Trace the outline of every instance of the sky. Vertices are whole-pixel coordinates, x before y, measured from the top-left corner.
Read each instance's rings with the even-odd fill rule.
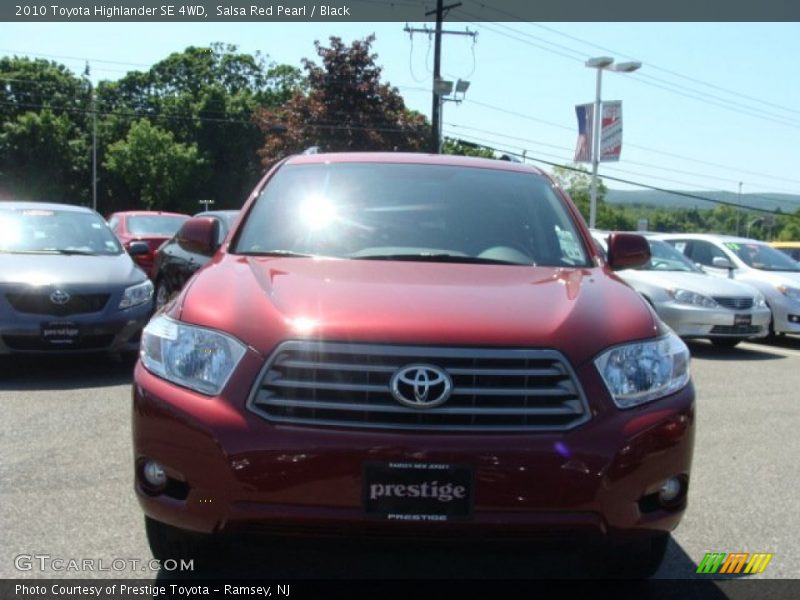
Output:
[[[571,165],[577,137],[576,104],[594,102],[597,71],[583,65],[589,57],[610,56],[618,61],[641,60],[643,68],[631,74],[603,72],[602,99],[623,102],[623,147],[620,162],[601,162],[599,174],[669,189],[691,191],[721,190],[749,194],[748,203],[757,202],[757,194],[780,193],[800,194],[800,67],[800,23],[506,23],[451,21],[445,22],[445,30],[477,32],[477,37],[449,35],[443,37],[442,71],[445,78],[471,82],[462,103],[446,102],[443,109],[444,134],[524,155],[529,158]],[[0,55],[43,57],[62,63],[79,75],[88,60],[93,79],[118,79],[130,70],[144,70],[171,53],[216,42],[234,43],[244,52],[259,51],[274,62],[301,66],[302,57],[315,59],[314,40],[325,42],[334,34],[347,42],[375,34],[376,63],[383,67],[383,80],[398,88],[408,107],[430,116],[433,44],[426,34],[407,34],[404,23],[11,23],[0,23]],[[639,189],[604,178],[610,189]]]

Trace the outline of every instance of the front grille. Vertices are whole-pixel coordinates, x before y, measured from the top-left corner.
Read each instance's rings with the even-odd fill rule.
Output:
[[[751,309],[753,305],[753,297],[715,297],[713,298],[719,305],[732,310],[742,310]]]
[[[585,397],[569,364],[558,351],[549,350],[419,347],[292,341],[283,343],[270,357],[248,402],[249,409],[269,421],[296,424],[422,430],[473,431],[563,430],[574,428],[589,419],[589,412]],[[404,406],[396,400],[390,389],[390,380],[399,369],[411,365],[432,365],[444,370],[452,380],[453,388],[449,399],[439,407],[421,409]]]
[[[58,317],[99,312],[103,310],[109,298],[109,294],[73,294],[65,304],[56,304],[50,299],[51,290],[26,293],[13,292],[6,295],[8,301],[16,311],[25,313],[58,316]]]
[[[2,338],[4,344],[10,349],[20,351],[33,351],[56,352],[80,350],[101,350],[109,347],[112,343],[114,339],[114,335],[85,335],[78,338],[73,343],[63,344],[56,344],[35,336],[23,335],[3,335]]]
[[[710,333],[722,335],[726,334],[731,335],[745,335],[758,334],[762,332],[762,327],[751,325],[738,325],[734,326],[713,326]]]

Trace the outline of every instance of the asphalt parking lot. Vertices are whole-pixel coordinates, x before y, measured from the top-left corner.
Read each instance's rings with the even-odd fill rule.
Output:
[[[166,574],[139,566],[150,559],[140,511],[131,489],[130,396],[131,364],[104,358],[17,360],[0,360],[0,409],[4,421],[0,436],[0,526],[4,536],[0,554],[0,578],[51,577],[162,577]],[[800,338],[786,338],[767,343],[748,343],[727,351],[703,342],[690,343],[698,402],[698,427],[689,508],[657,576],[664,578],[692,578],[706,552],[765,552],[775,554],[761,578],[797,578],[800,574],[800,532],[799,487],[797,457],[800,452],[800,412],[797,405],[800,386]],[[390,577],[515,578],[577,575],[569,557],[550,553],[539,555],[500,548],[488,554],[484,548],[446,549],[395,546],[378,550],[374,546],[277,543],[268,550],[244,539],[234,547],[221,574],[262,574],[290,578]],[[48,569],[19,570],[19,555],[48,555],[53,558],[100,559],[108,566],[113,559],[139,560],[134,570],[73,573]]]

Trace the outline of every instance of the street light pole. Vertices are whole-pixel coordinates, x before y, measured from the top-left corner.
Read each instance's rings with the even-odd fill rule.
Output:
[[[602,114],[601,115],[602,103],[601,97],[602,71],[607,70],[628,73],[635,71],[641,67],[641,63],[636,61],[614,64],[613,57],[594,57],[585,62],[586,67],[597,69],[596,84],[596,94],[594,106],[593,123],[592,156],[592,174],[590,192],[590,215],[589,226],[593,229],[596,225],[597,201],[597,186],[598,170],[600,159],[600,138]]]
[[[598,67],[596,78],[596,94],[594,106],[593,125],[592,152],[592,175],[590,193],[590,228],[595,228],[596,224],[597,200],[597,182],[599,162],[600,142],[601,110],[601,99],[602,67]]]

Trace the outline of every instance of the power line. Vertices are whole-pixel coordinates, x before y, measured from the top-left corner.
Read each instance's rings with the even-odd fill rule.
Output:
[[[704,164],[725,170],[734,171],[740,174],[743,173],[763,178],[784,181],[791,183],[800,183],[800,180],[750,170],[743,168],[720,164],[705,160],[684,155],[680,155],[649,147],[632,143],[627,143],[627,146],[693,163]],[[574,132],[574,127],[566,126],[546,120],[508,109],[499,107],[470,98],[469,103],[512,116],[546,125],[563,130]],[[399,89],[417,91],[419,88],[398,85]]]
[[[632,79],[652,86],[659,87],[668,92],[679,95],[707,104],[736,112],[750,117],[772,122],[791,127],[800,128],[800,122],[789,117],[767,112],[756,107],[697,90],[674,89],[680,85],[642,73],[637,73]],[[496,29],[483,23],[473,22],[477,26],[481,26],[496,34],[581,63],[585,61],[585,56],[580,52],[548,40],[543,39],[528,33],[522,32],[502,24],[495,24],[517,35],[513,35]],[[537,40],[548,45],[546,46],[529,41],[530,39]],[[474,19],[478,17],[462,11],[460,12]],[[649,78],[652,82],[642,81],[642,78]],[[548,46],[554,46],[561,50],[555,50]],[[518,36],[522,36],[529,39],[524,39]],[[653,81],[663,84],[652,83]]]
[[[629,55],[588,41],[542,24],[530,22],[495,6],[489,6],[480,1],[472,0],[466,0],[471,4],[482,9],[487,9],[511,19],[511,20],[544,30],[579,43],[630,59],[634,59]],[[659,66],[648,62],[647,67],[700,85],[736,96],[788,112],[800,114],[800,110],[791,108],[762,99],[751,96],[703,81]],[[537,37],[531,36],[535,39],[541,40],[553,45],[573,51],[566,47]],[[523,35],[531,35],[527,34],[519,32]]]
[[[683,197],[698,200],[706,201],[715,204],[730,206],[734,208],[746,209],[751,211],[782,216],[791,216],[786,213],[757,207],[730,202],[698,195],[687,192],[681,192],[617,177],[604,175],[603,178],[621,183]],[[503,149],[491,146],[480,144],[485,148],[492,151],[503,153],[523,159],[530,160],[551,166],[586,174],[585,170],[542,159],[533,157],[527,150],[523,153],[516,152],[512,150]]]
[[[528,138],[520,137],[463,125],[448,122],[448,126],[468,131],[472,131],[500,138],[519,141],[538,146],[543,146],[568,152],[570,157],[575,149],[542,142]],[[625,163],[627,164],[701,178],[722,181],[738,185],[741,180],[740,178],[734,179],[721,177],[700,173],[665,167],[648,163],[626,160]],[[798,195],[796,191],[772,187],[771,189],[777,190],[789,194]],[[747,194],[752,198],[758,198],[767,201],[772,201],[772,200],[756,194]],[[565,162],[573,162],[571,158],[565,158]],[[691,185],[685,182],[677,182],[683,185]]]

